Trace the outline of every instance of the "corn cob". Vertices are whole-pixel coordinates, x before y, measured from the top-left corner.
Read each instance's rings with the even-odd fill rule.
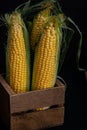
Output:
[[[31,49],[34,50],[37,43],[40,35],[42,31],[44,26],[47,21],[50,14],[50,10],[51,9],[47,8],[43,10],[38,13],[37,16],[34,17],[32,28],[30,37],[30,41]]]
[[[24,92],[28,90],[29,90],[29,85],[30,83],[29,78],[30,74],[29,65],[29,48],[28,43],[29,45],[27,30],[21,16],[22,15],[17,12],[13,12],[12,14],[8,15],[5,16],[7,21],[8,27],[9,27],[8,30],[8,38],[7,42],[6,59],[6,77],[9,84],[13,90],[17,93]]]
[[[33,69],[32,86],[32,90],[48,88],[50,88],[54,86],[56,81],[56,77],[58,69],[58,64],[60,52],[60,47],[62,36],[61,28],[60,27],[58,23],[58,18],[56,16],[52,16],[51,18],[46,25],[46,26],[42,34],[39,42],[36,48],[35,52],[34,63]]]

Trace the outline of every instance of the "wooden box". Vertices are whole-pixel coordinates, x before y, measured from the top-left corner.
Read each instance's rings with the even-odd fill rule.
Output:
[[[19,94],[15,94],[13,91],[6,82],[4,78],[1,75],[0,77],[0,116],[2,119],[8,130],[35,130],[46,129],[48,128],[62,125],[64,122],[64,114],[65,88],[64,84],[59,80],[56,81],[56,83],[55,87],[47,89],[41,90],[37,90],[24,93]],[[36,108],[48,107],[46,106],[50,106],[48,109],[44,110],[38,110],[37,112]]]

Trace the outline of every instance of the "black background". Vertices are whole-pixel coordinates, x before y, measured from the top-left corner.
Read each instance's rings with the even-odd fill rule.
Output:
[[[64,79],[67,84],[67,86],[65,98],[65,112],[64,125],[60,127],[56,127],[55,129],[63,130],[68,129],[66,130],[75,129],[81,129],[86,130],[87,128],[87,80],[86,82],[84,71],[80,71],[77,69],[76,62],[76,58],[75,60],[76,55],[75,51],[76,49],[76,45],[78,37],[77,33],[72,40],[72,43],[68,53],[65,59],[65,61],[62,67],[61,71],[59,75]],[[87,13],[87,6],[85,2],[86,1],[78,0],[60,0],[60,4],[62,7],[63,12],[67,15],[65,16],[71,17],[75,22],[78,26],[83,36],[82,48],[80,60],[80,66],[85,69],[87,70],[87,17],[86,11]],[[6,0],[8,1],[2,0],[0,2],[0,14],[11,11],[17,6],[23,2],[28,1],[26,0]],[[3,53],[1,48],[0,50],[0,73],[3,73],[4,69]],[[5,128],[2,128],[2,124],[0,124],[0,128],[3,130]],[[0,34],[2,33],[0,30]],[[3,47],[2,44],[1,46]],[[2,60],[2,64],[1,62]]]

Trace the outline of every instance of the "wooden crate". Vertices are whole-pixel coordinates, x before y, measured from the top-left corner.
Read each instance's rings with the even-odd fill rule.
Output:
[[[56,86],[52,88],[41,90],[37,90],[23,93],[19,94],[15,94],[13,91],[6,82],[4,78],[0,75],[0,115],[4,123],[9,130],[37,130],[44,129],[56,126],[59,126],[63,124],[64,122],[64,112],[65,94],[65,87],[63,83],[59,80],[56,81]],[[50,106],[50,108],[45,110],[36,111],[36,108],[48,107],[46,106]]]

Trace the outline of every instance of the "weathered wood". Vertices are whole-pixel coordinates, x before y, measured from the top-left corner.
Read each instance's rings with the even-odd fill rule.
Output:
[[[30,113],[24,113],[17,115],[15,114],[11,116],[11,127],[12,129],[10,130],[38,130],[52,127],[60,125],[62,125],[64,121],[64,107],[60,107],[62,108],[55,108],[42,111],[38,111]]]
[[[10,88],[7,82],[6,82],[4,78],[0,75],[0,82],[3,87],[5,91],[8,91],[6,92],[10,95],[15,94],[11,88],[11,86]]]
[[[62,87],[61,85],[60,87],[56,87],[48,89],[42,90],[33,91],[20,94],[15,95],[11,95],[10,99],[11,103],[10,107],[11,113],[16,113],[21,111],[25,111],[35,109],[39,107],[43,107],[55,105],[62,104],[64,104],[64,86]]]
[[[1,76],[0,77],[0,115],[4,123],[8,128],[10,130],[29,130],[43,129],[49,127],[57,126],[63,124],[64,120],[64,112],[65,94],[65,87],[63,83],[60,82],[62,81],[57,80],[56,83],[55,87],[47,89],[40,90],[36,90],[28,92],[17,94],[14,93],[10,86],[6,83],[5,79]],[[46,107],[50,105],[49,109],[41,111],[34,111],[38,108]]]

